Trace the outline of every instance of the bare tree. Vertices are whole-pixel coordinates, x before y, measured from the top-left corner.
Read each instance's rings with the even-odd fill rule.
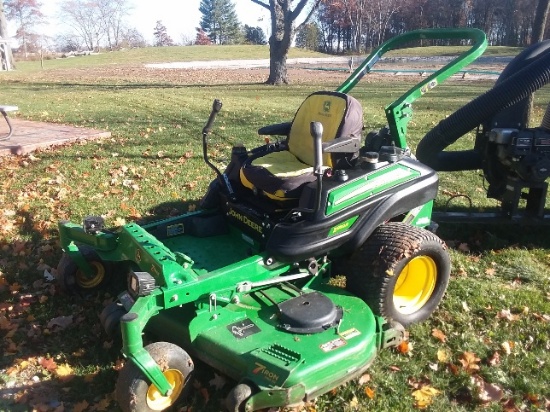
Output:
[[[278,85],[288,83],[287,64],[286,64],[288,52],[292,42],[295,32],[311,18],[311,16],[319,4],[321,0],[299,0],[293,10],[292,7],[292,0],[269,0],[269,2],[262,0],[251,0],[252,2],[261,6],[269,10],[271,17],[271,35],[269,39],[270,51],[270,73],[266,84]],[[311,8],[305,20],[299,26],[295,27],[295,23],[298,18],[308,3],[311,4]]]
[[[60,3],[60,12],[63,22],[71,27],[76,34],[90,50],[99,50],[100,46],[105,45],[111,49],[117,48],[127,33],[126,20],[132,7],[127,0],[62,0]]]
[[[71,27],[74,31],[82,40],[86,47],[90,50],[99,50],[100,44],[105,34],[99,8],[95,6],[95,2],[91,2],[87,0],[65,0],[60,3],[60,12],[63,22]]]
[[[36,49],[39,38],[37,34],[33,32],[33,27],[41,23],[44,17],[40,9],[42,4],[34,0],[8,0],[4,1],[8,18],[15,21],[17,25],[16,36],[21,43],[26,58],[30,48]]]
[[[158,47],[169,46],[173,46],[174,44],[172,38],[168,35],[166,26],[161,22],[163,21],[158,20],[154,29],[155,44],[154,45]]]
[[[112,50],[118,48],[125,33],[125,20],[129,15],[131,8],[127,0],[98,0],[95,2],[102,23],[102,27],[107,40],[107,46]]]

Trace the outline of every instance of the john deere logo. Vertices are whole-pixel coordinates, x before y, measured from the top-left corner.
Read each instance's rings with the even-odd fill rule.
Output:
[[[324,112],[329,112],[331,107],[331,101],[327,101],[329,100],[325,101],[324,102],[323,108]]]

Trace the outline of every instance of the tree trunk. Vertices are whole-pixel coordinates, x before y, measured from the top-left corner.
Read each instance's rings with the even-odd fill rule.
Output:
[[[543,40],[547,18],[549,10],[550,4],[550,0],[539,0],[535,14],[532,33],[531,38],[531,44],[537,43]],[[534,92],[528,97],[528,101],[526,107],[526,125],[529,126],[531,125],[531,120],[534,108]]]
[[[536,11],[533,25],[533,29],[531,39],[531,44],[534,44],[543,40],[547,18],[548,14],[550,10],[550,0],[539,0]]]
[[[294,29],[290,6],[290,0],[271,0],[271,23],[272,33],[269,40],[270,50],[270,74],[266,84],[277,85],[288,84],[287,65],[287,56],[291,43],[292,38],[294,34]]]
[[[7,23],[5,18],[3,1],[0,1],[0,38],[5,39],[3,40],[8,40],[9,36],[8,37]],[[15,68],[12,52],[11,48],[7,42],[2,49],[6,56],[2,56],[6,61],[7,64],[11,65],[11,68]],[[5,69],[10,70],[10,66]]]
[[[287,65],[287,55],[289,47],[285,48],[282,41],[277,41],[272,35],[269,42],[270,46],[270,72],[269,77],[265,84],[275,85],[288,84]]]
[[[266,0],[250,0],[253,2],[269,10],[271,17],[271,35],[269,40],[270,50],[270,74],[266,84],[279,85],[288,83],[287,66],[287,55],[296,29],[294,23],[306,5],[311,0],[299,0],[293,11],[291,8],[292,0]],[[311,9],[308,15],[299,27],[306,24],[317,7],[321,0],[313,0]]]

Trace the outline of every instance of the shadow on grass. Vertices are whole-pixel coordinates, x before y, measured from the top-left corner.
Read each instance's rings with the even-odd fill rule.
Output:
[[[95,83],[61,82],[55,83],[45,82],[41,83],[37,82],[29,83],[29,89],[39,91],[44,87],[53,88],[51,87],[68,88],[73,88],[77,87],[86,89],[86,88],[98,90],[122,90],[145,89],[159,89],[212,88],[219,88],[241,86],[260,86],[273,87],[264,82],[222,83],[187,84],[161,83],[137,83],[117,84]]]
[[[487,213],[494,213],[494,216],[488,215],[479,220],[479,215],[472,215],[470,220],[468,214],[475,212],[468,208],[454,208],[448,212],[456,212],[465,214],[460,221],[454,222],[446,221],[445,211],[435,211],[433,218],[438,225],[437,233],[442,239],[459,243],[467,243],[471,250],[479,252],[502,249],[509,247],[519,247],[527,249],[543,248],[550,249],[550,238],[547,233],[550,226],[550,219],[534,219],[512,220],[504,217],[498,209],[486,210]]]

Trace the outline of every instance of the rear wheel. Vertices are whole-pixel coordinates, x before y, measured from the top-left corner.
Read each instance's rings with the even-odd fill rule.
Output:
[[[120,408],[125,412],[141,412],[162,411],[171,407],[186,394],[194,367],[193,362],[187,353],[178,346],[165,342],[156,342],[145,347],[153,359],[161,368],[172,389],[166,396],[161,394],[158,390],[132,362],[128,361],[120,372],[116,387],[116,397]]]
[[[405,326],[422,321],[429,317],[440,302],[445,292],[450,276],[450,259],[443,241],[431,232],[399,222],[391,222],[383,225],[376,229],[369,239],[354,253],[341,270],[347,276],[346,289],[362,298],[371,308],[375,314],[394,320]]]
[[[64,253],[57,267],[56,276],[59,285],[64,291],[74,293],[91,292],[102,288],[108,281],[112,274],[111,266],[108,262],[104,262],[92,248],[84,246],[79,247],[80,252],[92,269],[92,274],[88,275],[82,271],[68,254]]]

